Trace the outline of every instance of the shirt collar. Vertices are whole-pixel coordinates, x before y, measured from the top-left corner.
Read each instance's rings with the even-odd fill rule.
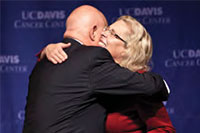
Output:
[[[80,40],[72,38],[81,44],[82,45],[84,45]]]

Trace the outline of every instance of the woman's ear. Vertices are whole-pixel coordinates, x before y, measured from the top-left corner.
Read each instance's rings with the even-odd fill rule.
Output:
[[[89,36],[92,41],[96,41],[95,40],[97,33],[97,26],[95,26],[97,25],[93,26],[89,33]]]

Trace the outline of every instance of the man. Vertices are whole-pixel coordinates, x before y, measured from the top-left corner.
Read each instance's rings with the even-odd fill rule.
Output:
[[[105,17],[100,11],[93,7],[85,5],[78,8],[73,11],[68,18],[66,24],[66,31],[64,34],[64,42],[66,43],[70,42],[72,46],[64,51],[68,53],[69,59],[61,64],[55,65],[51,63],[45,58],[37,63],[30,76],[29,89],[27,101],[23,133],[55,133],[53,132],[62,133],[104,133],[104,124],[106,113],[104,97],[109,98],[106,96],[128,96],[143,95],[145,94],[150,96],[160,94],[160,100],[166,100],[168,93],[161,77],[152,73],[148,73],[142,74],[134,73],[117,65],[112,58],[109,52],[103,48],[95,47],[99,41],[101,32],[107,24]]]

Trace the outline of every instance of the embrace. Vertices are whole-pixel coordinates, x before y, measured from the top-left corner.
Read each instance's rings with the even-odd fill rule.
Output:
[[[89,5],[83,5],[73,10],[66,21],[66,30],[64,34],[64,38],[63,43],[50,44],[43,49],[39,55],[40,61],[37,62],[29,78],[29,87],[25,112],[25,118],[24,122],[23,133],[175,133],[175,129],[162,102],[168,99],[169,91],[167,85],[160,75],[150,72],[149,62],[152,56],[152,41],[150,35],[142,25],[137,20],[130,16],[121,16],[112,24],[108,26],[106,18],[101,11]]]

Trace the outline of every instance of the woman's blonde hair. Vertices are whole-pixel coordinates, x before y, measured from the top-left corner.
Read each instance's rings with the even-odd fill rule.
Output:
[[[126,37],[125,39],[127,43],[126,45],[125,54],[124,54],[120,63],[121,66],[130,69],[131,71],[135,71],[142,70],[149,71],[150,69],[150,67],[148,65],[150,60],[152,56],[152,49],[153,49],[151,37],[142,24],[137,21],[137,20],[130,16],[121,16],[117,21],[121,20],[125,22],[129,28],[129,33]]]

